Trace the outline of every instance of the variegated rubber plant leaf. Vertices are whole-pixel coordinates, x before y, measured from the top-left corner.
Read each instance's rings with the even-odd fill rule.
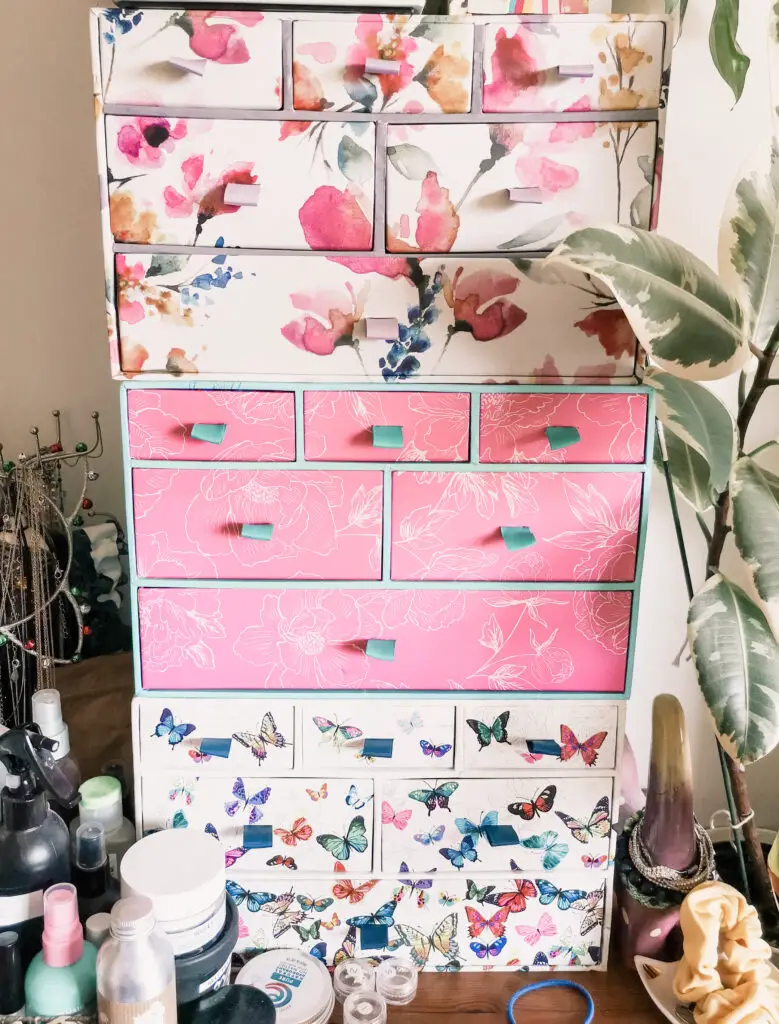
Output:
[[[713,504],[709,464],[703,456],[673,433],[665,430],[664,438],[668,459],[668,463],[673,483],[681,496],[695,511],[702,514],[708,511]],[[662,456],[659,445],[655,445],[654,454],[655,465],[662,469]]]
[[[737,38],[740,9],[740,0],[716,0],[709,33],[709,49],[715,67],[723,80],[731,88],[736,104],[741,97],[751,61],[739,45]],[[747,10],[751,6],[747,0]]]
[[[761,467],[756,461],[744,456],[735,463],[731,476],[731,490],[734,539],[738,550],[750,574],[757,593],[764,605],[774,633],[779,636],[779,477]]]
[[[745,765],[751,764],[770,753],[779,742],[779,647],[763,612],[742,589],[718,573],[709,579],[693,598],[688,615],[688,635],[699,683],[713,720],[722,747],[732,757]]]
[[[718,274],[682,246],[657,234],[639,229],[616,225],[611,227],[586,228],[569,235],[546,259],[545,264],[552,268],[561,264],[583,271],[604,283],[616,297],[642,345],[655,363],[679,377],[695,380],[712,380],[727,377],[742,367],[749,357],[748,338],[744,335],[742,314],[737,298],[720,282]]]

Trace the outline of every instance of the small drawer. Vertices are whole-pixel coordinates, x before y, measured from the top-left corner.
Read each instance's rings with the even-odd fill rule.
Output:
[[[487,112],[560,112],[570,110],[634,110],[659,108],[666,26],[662,20],[606,23],[584,19],[560,18],[542,22],[532,22],[514,18],[490,21],[485,29],[483,109]]]
[[[314,460],[371,462],[375,461],[452,462],[467,461],[469,453],[470,395],[454,393],[395,393],[314,391],[305,393],[304,402],[306,459]]]
[[[580,778],[557,776],[550,781],[536,774],[527,777],[453,780],[393,779],[382,784],[382,871],[395,872],[404,864],[409,872],[429,873],[435,867],[440,872],[502,871],[545,872],[580,869],[583,863],[602,873],[607,871],[611,847],[613,777],[603,775]]]
[[[356,18],[333,21],[295,21],[294,26],[293,103],[296,110],[317,111],[332,109],[351,112],[394,112],[410,115],[419,113],[460,114],[470,111],[474,29],[472,24],[433,17],[413,17],[365,12]]]
[[[176,579],[192,578],[275,579],[380,579],[382,480],[381,472],[276,471],[173,469],[162,466],[152,469],[135,469],[132,476],[137,570],[140,576]]]
[[[307,770],[321,770],[350,768],[355,760],[370,763],[371,770],[412,768],[436,771],[453,768],[455,736],[453,705],[442,702],[437,704],[370,703],[366,701],[351,703],[320,701],[308,701],[303,707],[303,739],[304,763]]]
[[[181,107],[266,109],[275,110],[281,108],[281,20],[271,15],[250,11],[192,10],[105,10],[98,14],[103,98],[105,103],[155,107]],[[155,131],[159,137],[164,117],[137,119],[135,142],[139,150],[150,145],[146,137]]]
[[[508,251],[549,250],[572,230],[596,223],[624,223],[648,229],[657,133],[655,122],[529,122],[502,124],[423,125],[414,132],[413,145],[405,143],[407,128],[389,125],[387,140],[387,250],[395,253],[499,250]]]
[[[641,392],[633,394],[618,393],[580,394],[540,393],[514,394],[494,393],[482,395],[480,415],[480,461],[486,463],[546,463],[553,462],[579,464],[640,464],[645,460],[648,396]]]
[[[237,865],[240,869],[282,876],[276,884],[289,883],[290,874],[298,869],[332,873],[337,862],[346,870],[364,874],[371,871],[373,860],[373,821],[371,810],[356,812],[346,802],[352,787],[357,784],[370,802],[372,791],[372,780],[331,780],[250,776],[204,777],[196,768],[192,774],[179,775],[169,772],[142,776],[142,827],[144,832],[165,828],[189,828],[207,832],[223,844],[227,869]]]
[[[137,718],[141,775],[160,770],[209,775],[255,774],[260,770],[280,771],[293,768],[294,711],[291,704],[285,702],[239,699],[143,699],[133,700],[133,715]]]
[[[131,459],[144,459],[214,461],[293,461],[295,456],[294,394],[284,392],[267,392],[169,389],[127,389],[128,451]]]
[[[634,580],[643,482],[643,473],[557,473],[556,472],[448,473],[398,472],[392,475],[392,542],[391,577],[397,580],[480,580],[586,582],[624,582]],[[418,533],[424,527],[424,543],[420,545]]]
[[[170,120],[172,127],[156,134],[146,125],[142,144],[136,137],[149,118],[110,116],[106,118],[107,157],[111,187],[109,202],[111,230],[117,242],[328,250],[369,250],[373,242],[374,128],[373,124],[322,123],[183,118]],[[235,272],[229,257],[219,255],[216,268],[205,259],[195,286],[208,291],[225,288]],[[171,262],[162,257],[159,274],[164,276]],[[190,292],[178,294],[185,309]]]
[[[548,772],[552,770],[614,769],[616,765],[619,715],[619,705],[588,701],[546,701],[538,700],[518,702],[508,700],[504,702],[470,703],[464,707],[465,726],[461,740],[465,770],[513,770]]]

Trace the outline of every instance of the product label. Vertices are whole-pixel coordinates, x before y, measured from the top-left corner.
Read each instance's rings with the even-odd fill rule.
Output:
[[[43,916],[43,889],[36,891],[20,895],[7,897],[0,897],[0,928],[23,922]]]
[[[153,999],[134,1003],[122,1003],[109,1000],[98,993],[98,1024],[177,1024],[177,1011],[175,993],[175,986],[172,981],[166,991]]]
[[[231,957],[229,957],[220,969],[206,981],[198,987],[198,994],[200,995],[221,989],[227,985],[229,981],[231,966]]]
[[[290,959],[284,960],[279,964],[271,975],[272,980],[278,981],[296,988],[300,986],[307,973],[306,966],[299,961]]]

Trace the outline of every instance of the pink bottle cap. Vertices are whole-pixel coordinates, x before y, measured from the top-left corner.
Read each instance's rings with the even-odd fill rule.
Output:
[[[77,962],[83,953],[83,931],[78,915],[77,895],[75,887],[67,882],[51,886],[44,892],[44,927],[42,940],[43,958],[46,964],[53,967],[65,967]]]

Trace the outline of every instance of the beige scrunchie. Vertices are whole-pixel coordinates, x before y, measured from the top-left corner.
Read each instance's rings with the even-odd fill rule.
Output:
[[[683,957],[678,966],[674,982],[674,995],[682,1003],[695,1003],[695,1024],[779,1024],[779,985],[769,979],[771,949],[763,939],[757,912],[737,890],[721,882],[704,882],[689,894],[681,905],[680,922],[683,934]]]

